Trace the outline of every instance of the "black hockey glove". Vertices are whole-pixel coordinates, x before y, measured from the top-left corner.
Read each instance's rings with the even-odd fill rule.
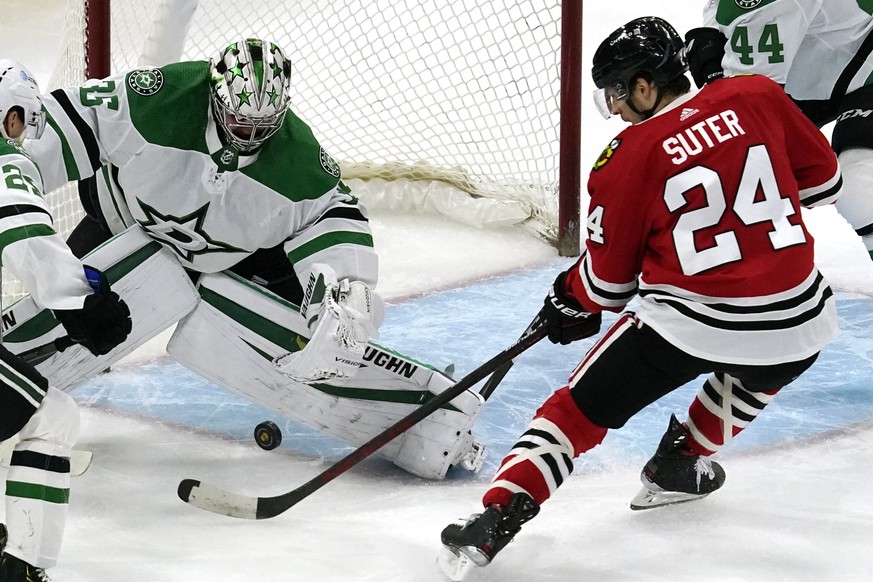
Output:
[[[685,36],[686,56],[691,74],[697,87],[701,88],[706,84],[724,76],[724,71],[722,65],[727,39],[722,32],[715,28],[702,27],[689,30]]]
[[[96,356],[107,354],[127,338],[132,329],[132,323],[128,306],[116,293],[110,290],[108,282],[101,271],[86,266],[85,270],[88,281],[95,293],[86,297],[82,308],[73,310],[54,310],[55,317],[62,323],[72,341],[82,345]]]
[[[548,338],[553,343],[565,345],[575,341],[589,337],[598,333],[601,325],[601,314],[586,312],[576,300],[564,293],[564,284],[567,273],[562,271],[557,277],[544,301],[544,305],[539,314],[548,327]]]

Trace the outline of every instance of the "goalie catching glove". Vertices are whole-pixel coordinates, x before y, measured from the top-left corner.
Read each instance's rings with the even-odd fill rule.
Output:
[[[116,293],[110,290],[109,284],[102,272],[94,268],[85,266],[85,274],[94,293],[86,297],[82,308],[73,310],[54,310],[54,314],[64,327],[72,341],[85,347],[95,356],[105,355],[126,340],[132,329],[132,323],[128,306]]]
[[[557,277],[544,301],[544,305],[539,314],[539,318],[544,321],[548,327],[548,338],[552,343],[566,345],[572,342],[589,337],[598,333],[601,325],[601,313],[589,313],[573,298],[565,292],[565,280],[568,272],[562,272]]]
[[[335,273],[328,265],[316,265],[311,273],[300,311],[312,333],[308,342],[301,351],[290,353],[277,359],[275,363],[278,371],[300,382],[310,382],[353,377],[363,364],[363,357],[367,342],[371,338],[378,338],[378,328],[384,317],[384,306],[381,298],[362,282],[345,279],[337,281]]]

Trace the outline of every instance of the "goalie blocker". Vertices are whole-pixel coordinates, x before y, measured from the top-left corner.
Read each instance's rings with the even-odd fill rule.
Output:
[[[220,273],[204,275],[199,282],[200,304],[178,324],[167,349],[178,362],[217,384],[242,395],[282,415],[356,446],[363,444],[395,423],[430,398],[452,386],[453,380],[434,368],[400,354],[371,341],[366,344],[362,360],[364,364],[351,378],[337,378],[307,383],[295,381],[279,371],[274,362],[290,353],[298,352],[306,345],[309,330],[297,307],[262,288],[235,276]],[[484,402],[478,393],[468,390],[379,450],[379,454],[410,473],[429,479],[442,479],[451,465],[461,465],[474,472],[481,464],[484,447],[473,439],[471,430]]]

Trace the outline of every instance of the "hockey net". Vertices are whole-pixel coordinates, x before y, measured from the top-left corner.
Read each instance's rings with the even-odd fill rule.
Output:
[[[107,67],[113,73],[150,65],[158,66],[178,60],[207,60],[232,41],[254,35],[281,45],[292,62],[292,109],[309,124],[326,150],[340,162],[345,180],[370,208],[388,208],[413,212],[428,210],[443,212],[465,223],[483,226],[521,223],[555,244],[559,239],[558,216],[559,144],[561,77],[561,0],[443,0],[319,0],[308,2],[201,0],[112,0],[108,28],[112,46]],[[109,0],[68,0],[63,47],[48,89],[78,84],[86,78],[86,58],[102,41],[89,31],[89,5]],[[50,195],[59,227],[67,234],[83,215],[73,185]],[[21,292],[17,287],[4,285],[4,300]]]

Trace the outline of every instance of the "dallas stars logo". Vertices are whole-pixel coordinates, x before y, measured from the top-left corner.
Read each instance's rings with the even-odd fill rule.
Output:
[[[140,224],[150,232],[152,236],[171,248],[184,259],[190,263],[195,256],[209,253],[247,253],[248,251],[211,238],[202,227],[209,207],[209,203],[189,214],[181,217],[162,214],[144,202],[137,200],[140,207],[146,216],[145,220],[139,220]]]
[[[130,73],[128,80],[128,84],[131,89],[138,94],[146,96],[154,94],[160,90],[164,82],[163,73],[158,69],[140,69]]]

